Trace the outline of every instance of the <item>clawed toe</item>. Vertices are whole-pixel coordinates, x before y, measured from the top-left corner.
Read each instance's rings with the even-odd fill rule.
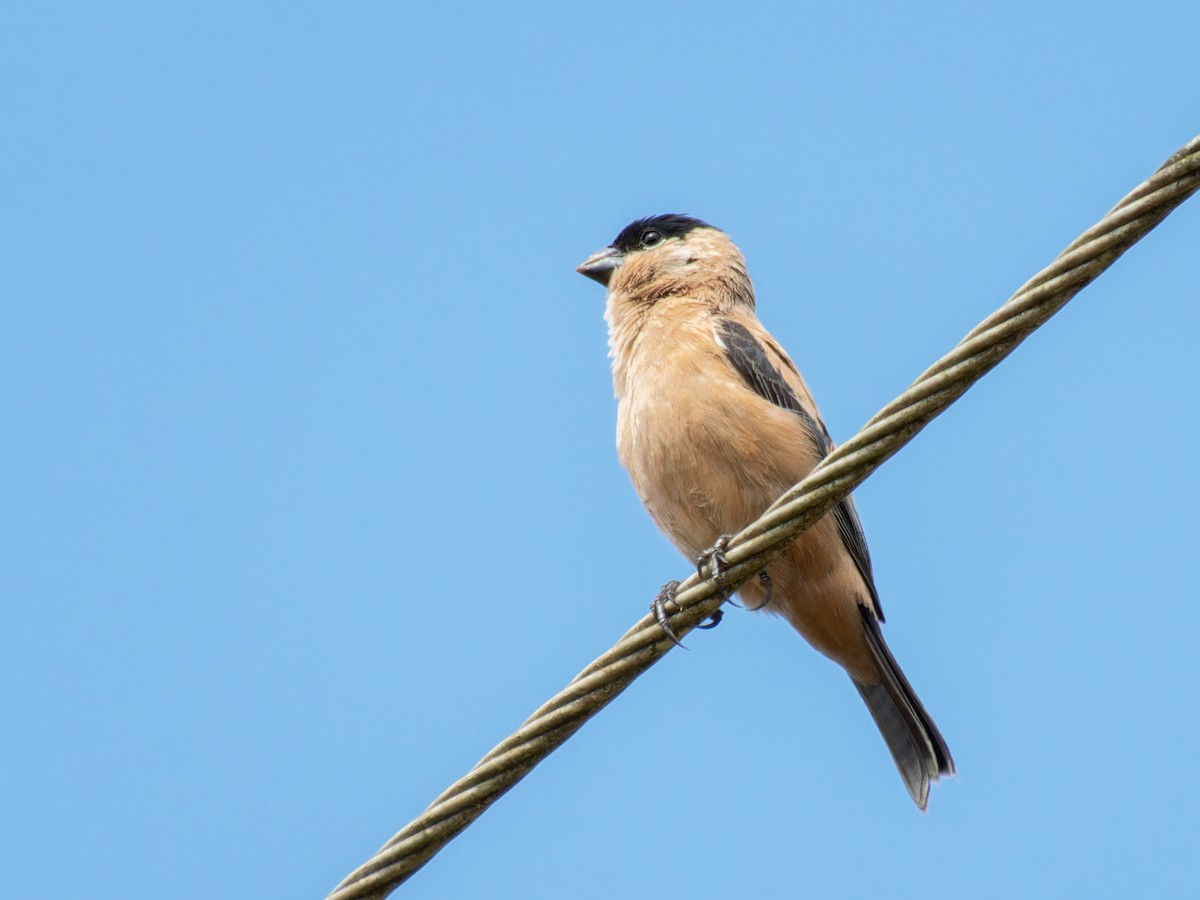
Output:
[[[669,620],[669,614],[666,608],[668,602],[678,608],[675,597],[680,582],[673,580],[663,585],[659,593],[654,599],[651,605],[651,609],[657,623],[674,644],[684,649],[688,649],[682,642],[671,627]],[[696,628],[706,630],[714,628],[723,620],[724,611],[718,608],[703,624],[698,624]]]
[[[675,645],[687,649],[670,626],[666,605],[668,603],[675,605],[675,596],[680,582],[673,580],[663,585],[659,593],[654,599],[651,605],[651,609],[658,624]]]
[[[712,580],[719,586],[724,572],[729,565],[725,552],[732,537],[730,534],[722,534],[711,547],[701,553],[697,559],[697,572],[700,578],[705,578],[704,569],[709,568]]]
[[[757,611],[765,608],[771,602],[773,587],[773,582],[767,571],[764,570],[759,573],[758,578],[759,581],[765,589],[765,595],[762,602],[752,607],[745,607],[749,611]]]
[[[724,588],[723,583],[724,572],[730,565],[724,554],[733,535],[723,534],[717,538],[712,547],[702,552],[697,559],[697,572],[700,578],[705,578],[704,569],[708,568],[711,574],[711,579],[717,587],[723,601],[731,603],[736,606],[740,606]],[[715,627],[720,621],[721,615],[714,615],[705,626],[696,626],[710,628]]]

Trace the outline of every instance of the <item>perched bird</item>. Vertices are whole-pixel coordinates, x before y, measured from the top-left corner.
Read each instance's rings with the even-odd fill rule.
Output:
[[[611,245],[590,256],[576,270],[607,288],[606,316],[617,408],[618,454],[650,516],[681,552],[699,564],[719,560],[724,540],[757,518],[778,496],[809,473],[834,446],[806,384],[794,364],[757,319],[754,292],[743,255],[724,232],[695,218],[671,213],[638,220],[623,229]],[[851,498],[847,497],[767,566],[765,579],[745,581],[739,592],[748,608],[762,607],[785,618],[813,647],[845,668],[880,729],[913,800],[924,810],[931,783],[956,770],[947,745],[888,649],[880,629],[883,618],[863,530]]]

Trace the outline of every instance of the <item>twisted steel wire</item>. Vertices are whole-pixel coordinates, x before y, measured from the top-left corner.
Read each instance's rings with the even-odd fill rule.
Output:
[[[1200,187],[1200,135],[1168,159],[1151,178],[1128,194],[1099,222],[1070,244],[1048,267],[1035,276],[896,398],[729,543],[720,587],[695,573],[680,585],[669,621],[676,634],[683,636],[719,608],[730,591],[781,553],[798,534],[812,525],[1063,306]],[[353,872],[328,896],[327,900],[365,900],[385,897],[477,818],[489,806],[675,645],[651,616],[647,615],[462,778],[439,796],[425,812],[387,842],[373,858]]]

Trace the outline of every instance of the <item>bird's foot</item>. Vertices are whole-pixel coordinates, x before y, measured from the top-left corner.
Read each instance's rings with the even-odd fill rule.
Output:
[[[723,534],[715,541],[713,546],[702,552],[697,559],[697,574],[704,580],[704,570],[707,566],[711,574],[711,578],[718,588],[722,600],[740,608],[740,604],[730,596],[729,592],[724,589],[723,582],[724,571],[729,565],[725,552],[732,537],[730,534]],[[713,627],[720,622],[720,616],[715,616],[706,627]]]
[[[669,613],[666,607],[668,603],[678,609],[675,597],[680,581],[672,580],[663,585],[659,593],[654,599],[651,606],[656,622],[673,643],[682,648],[687,649],[671,627],[669,621]],[[716,627],[722,620],[724,613],[718,608],[705,622],[695,627],[706,630]]]
[[[696,562],[697,572],[700,578],[705,579],[704,569],[708,567],[711,573],[712,580],[720,587],[724,571],[729,565],[725,552],[732,537],[730,534],[722,534],[711,547],[701,553]]]
[[[752,607],[746,607],[747,611],[756,611],[764,609],[772,600],[773,582],[767,571],[765,569],[758,574],[758,580],[765,590],[765,597],[761,602]]]
[[[669,614],[665,606],[669,603],[678,609],[675,598],[680,582],[676,580],[671,580],[664,584],[652,602],[650,607],[659,626],[675,645],[687,649],[672,629],[669,622]]]

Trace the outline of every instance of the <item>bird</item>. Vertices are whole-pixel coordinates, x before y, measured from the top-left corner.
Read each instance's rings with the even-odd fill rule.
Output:
[[[617,411],[617,454],[654,523],[684,555],[718,574],[726,542],[815,467],[835,447],[809,389],[794,363],[757,318],[755,292],[743,254],[724,231],[690,215],[671,213],[639,219],[623,228],[611,244],[588,257],[575,271],[607,288],[605,314]],[[852,498],[847,496],[771,563],[760,578],[745,581],[738,590],[746,606],[782,616],[810,645],[845,669],[879,729],[912,800],[925,811],[931,784],[956,771],[948,746],[887,646],[880,627],[884,620],[864,532]],[[668,583],[655,603],[661,626],[675,639],[660,609],[676,583]]]

